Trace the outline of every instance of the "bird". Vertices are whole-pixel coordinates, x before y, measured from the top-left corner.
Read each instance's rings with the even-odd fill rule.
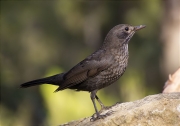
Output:
[[[85,91],[90,92],[90,97],[92,101],[95,111],[95,115],[97,116],[92,116],[91,121],[95,121],[99,119],[103,119],[107,116],[106,115],[102,115],[101,116],[100,111],[104,109],[106,107],[104,105],[96,94],[98,90],[99,90],[108,86],[112,84],[120,78],[124,73],[128,65],[128,61],[129,55],[128,46],[130,39],[134,36],[135,32],[146,27],[146,25],[142,25],[134,26],[127,24],[121,24],[114,26],[107,34],[101,47],[93,53],[66,72],[47,77],[30,81],[22,84],[20,86],[21,88],[25,88],[38,85],[45,84],[49,84],[58,86],[58,88],[53,92],[56,92],[61,91],[66,89],[70,89],[78,91]],[[101,107],[101,109],[99,112],[96,106],[95,99],[98,101]]]

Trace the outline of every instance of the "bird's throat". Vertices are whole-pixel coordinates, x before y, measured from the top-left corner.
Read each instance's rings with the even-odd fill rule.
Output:
[[[130,40],[133,36],[135,32],[134,30],[133,32],[132,32],[128,35],[124,41],[124,43],[127,43],[128,44]]]

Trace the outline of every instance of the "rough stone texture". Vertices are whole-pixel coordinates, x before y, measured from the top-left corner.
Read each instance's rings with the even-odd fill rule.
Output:
[[[140,100],[134,101],[135,102],[119,103],[115,104],[115,105],[108,109],[103,111],[101,114],[110,113],[112,113],[104,119],[102,119],[92,122],[90,120],[91,117],[86,118],[75,121],[70,122],[66,124],[63,124],[63,126],[180,126],[180,93],[171,93],[167,94],[159,94],[148,96]]]

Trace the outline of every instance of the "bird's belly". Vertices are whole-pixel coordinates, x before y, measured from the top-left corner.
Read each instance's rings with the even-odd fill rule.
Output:
[[[108,86],[110,85],[121,77],[125,71],[127,66],[127,62],[125,63],[117,63],[117,62],[112,65],[112,66],[98,74],[97,76],[90,78],[87,80],[79,84],[74,87],[71,87],[74,89],[78,89],[78,91],[90,91],[90,92],[94,90],[98,90]]]
[[[116,67],[114,66],[107,69],[107,71],[103,71],[99,76],[99,77],[97,76],[98,79],[97,83],[100,89],[110,85],[116,81],[122,76],[126,69],[127,65],[125,64],[121,65],[120,65]]]

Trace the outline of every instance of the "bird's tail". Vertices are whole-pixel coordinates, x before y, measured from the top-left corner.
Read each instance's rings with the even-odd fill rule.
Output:
[[[63,81],[64,80],[63,77],[64,73],[59,74],[55,75],[52,76],[39,79],[27,82],[20,85],[21,88],[25,88],[38,85],[45,84],[50,84],[59,86]]]

